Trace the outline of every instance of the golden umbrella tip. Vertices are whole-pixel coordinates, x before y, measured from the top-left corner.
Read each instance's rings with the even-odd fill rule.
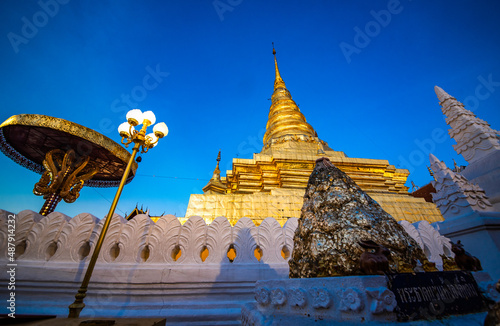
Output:
[[[273,50],[273,55],[277,54],[276,53],[274,46],[274,42],[272,42]]]

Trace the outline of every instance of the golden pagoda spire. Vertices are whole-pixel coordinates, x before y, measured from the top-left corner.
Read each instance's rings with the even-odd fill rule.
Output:
[[[206,194],[214,194],[218,193],[221,194],[225,193],[226,189],[226,185],[221,182],[219,163],[221,159],[221,151],[219,150],[217,158],[217,162],[215,170],[214,168],[213,176],[205,187],[203,187],[203,192]]]
[[[276,51],[274,47],[274,42],[273,44],[273,53],[275,65],[275,75],[274,90],[278,89],[279,88],[286,88],[285,84],[282,78],[281,78],[277,62],[276,55]]]
[[[272,95],[272,102],[266,127],[266,132],[264,136],[264,149],[269,147],[273,141],[283,141],[285,136],[296,137],[302,137],[304,142],[306,139],[313,139],[317,140],[316,134],[312,126],[307,123],[305,118],[295,102],[294,102],[290,93],[287,89],[279,71],[276,56],[276,51],[273,43],[273,51],[275,66],[275,74],[274,91]]]
[[[214,170],[214,172],[211,180],[218,181],[220,182],[220,174],[219,163],[221,159],[221,150],[219,150],[217,158],[217,162],[216,167]]]

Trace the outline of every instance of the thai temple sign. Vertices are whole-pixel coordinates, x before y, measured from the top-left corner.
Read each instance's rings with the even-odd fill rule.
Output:
[[[326,157],[337,167],[348,175],[392,216],[397,220],[406,220],[412,222],[423,220],[431,222],[444,220],[441,214],[433,203],[426,202],[423,198],[410,197],[405,183],[409,173],[407,169],[397,169],[386,160],[357,158],[350,158],[341,151],[334,150],[325,142],[319,138],[315,130],[306,120],[287,89],[278,69],[275,50],[273,49],[275,68],[274,90],[261,152],[253,154],[253,159],[233,159],[232,170],[228,170],[225,177],[220,176],[219,163],[220,155],[212,178],[203,189],[204,194],[192,194],[189,201],[186,216],[201,216],[208,224],[218,216],[226,216],[233,226],[241,217],[250,217],[258,226],[266,217],[274,217],[283,225],[289,217],[299,218],[303,202],[303,198],[309,177],[315,166],[316,159]]]

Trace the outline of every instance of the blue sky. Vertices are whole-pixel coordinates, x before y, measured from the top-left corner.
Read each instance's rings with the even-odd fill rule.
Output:
[[[142,158],[135,180],[125,188],[117,208],[119,215],[131,211],[137,203],[150,208],[152,214],[168,213],[184,216],[190,193],[200,193],[213,172],[218,149],[222,150],[221,169],[224,175],[234,157],[247,158],[260,151],[273,89],[274,73],[271,42],[275,43],[282,77],[307,120],[333,149],[343,151],[350,157],[385,159],[398,167],[411,169],[410,180],[421,186],[431,181],[427,170],[429,150],[452,167],[452,158],[465,165],[463,158],[455,154],[433,87],[439,85],[496,129],[500,129],[500,4],[496,1],[308,1],[250,1],[246,0],[194,1],[102,1],[52,0],[30,1],[4,0],[0,2],[0,81],[1,121],[20,113],[43,114],[69,120],[96,130],[117,141],[121,140],[116,130],[129,107],[155,111],[158,121],[165,121],[171,133]],[[40,175],[23,168],[0,154],[0,208],[17,213],[24,209],[39,210],[44,200],[31,193]],[[100,218],[106,214],[116,189],[84,188],[74,204],[60,203],[57,210],[71,216],[87,211]],[[149,74],[149,91],[142,86]]]

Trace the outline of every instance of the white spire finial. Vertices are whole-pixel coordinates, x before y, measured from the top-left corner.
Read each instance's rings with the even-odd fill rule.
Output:
[[[438,158],[434,155],[431,153],[429,153],[429,158],[431,165],[434,163],[438,162],[438,163],[440,162]]]
[[[439,86],[435,86],[434,89],[437,96],[440,102],[442,102],[446,99],[448,98],[452,98],[452,96],[447,93],[441,88]]]
[[[431,162],[431,167],[434,172],[434,181],[431,181],[432,186],[435,188],[436,192],[431,194],[434,202],[440,210],[445,219],[463,216],[474,211],[492,211],[492,205],[489,201],[483,189],[467,180],[464,176],[449,169],[444,162],[439,161],[433,154],[429,154],[429,158]]]
[[[430,168],[433,172],[435,180],[436,179],[442,174],[446,174],[449,169],[447,168],[446,164],[438,159],[434,154],[430,153],[429,152]]]
[[[456,152],[464,157],[469,164],[476,162],[487,156],[500,151],[500,140],[498,137],[499,132],[491,128],[487,122],[478,118],[470,111],[465,108],[464,105],[448,94],[438,86],[435,86],[435,91],[440,101],[441,110],[446,117],[446,122],[451,128],[448,134],[458,143],[453,146]]]

